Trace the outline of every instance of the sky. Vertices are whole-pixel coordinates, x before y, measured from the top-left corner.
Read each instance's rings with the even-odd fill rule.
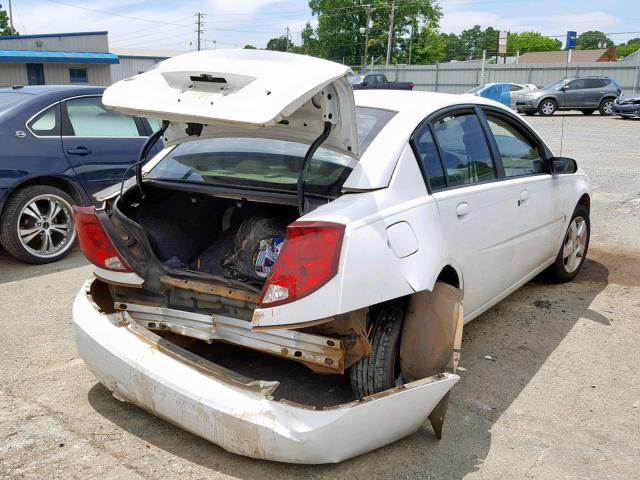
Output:
[[[12,0],[14,26],[22,34],[52,33],[108,30],[110,46],[183,51],[195,48],[195,12],[204,13],[204,48],[242,48],[246,43],[263,48],[270,38],[284,35],[288,26],[295,44],[300,42],[300,32],[308,20],[314,21],[306,0],[16,0]],[[557,36],[562,40],[567,30],[583,31],[596,30],[607,32],[616,43],[640,36],[640,0],[439,0],[444,13],[441,23],[441,31],[458,33],[477,24],[517,32],[530,30],[539,31],[546,35]],[[2,8],[8,9],[8,0],[0,0]]]

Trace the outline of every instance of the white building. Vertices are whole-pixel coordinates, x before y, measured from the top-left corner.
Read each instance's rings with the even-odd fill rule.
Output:
[[[157,63],[181,53],[173,51],[144,49],[124,48],[112,48],[111,52],[118,56],[120,63],[111,65],[111,82],[113,83],[120,80],[143,72],[156,65]]]

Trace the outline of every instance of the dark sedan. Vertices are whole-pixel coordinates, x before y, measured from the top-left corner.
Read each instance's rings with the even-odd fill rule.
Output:
[[[68,253],[74,244],[75,236],[71,205],[91,205],[92,194],[120,181],[126,169],[137,160],[141,149],[152,129],[147,120],[106,110],[101,101],[103,87],[49,86],[0,88],[0,227],[0,242],[7,252],[20,260],[31,263],[46,263],[56,261]]]
[[[638,94],[625,95],[617,98],[613,106],[613,113],[623,118],[640,118],[640,93]]]

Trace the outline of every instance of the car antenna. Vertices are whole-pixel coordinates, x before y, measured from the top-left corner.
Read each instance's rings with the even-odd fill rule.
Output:
[[[135,176],[137,185],[140,191],[141,198],[144,198],[144,194],[142,186],[142,166],[146,163],[148,154],[158,140],[165,132],[169,126],[170,122],[167,120],[163,120],[161,128],[150,136],[145,143],[143,147],[138,161],[127,168],[123,174],[120,189],[120,196],[122,198],[126,176],[130,170],[137,167]]]
[[[325,120],[323,131],[310,146],[305,155],[301,171],[298,176],[297,186],[298,202],[298,208],[300,216],[304,215],[305,193],[304,195],[305,180],[311,161],[317,149],[328,137],[331,131],[331,122]]]

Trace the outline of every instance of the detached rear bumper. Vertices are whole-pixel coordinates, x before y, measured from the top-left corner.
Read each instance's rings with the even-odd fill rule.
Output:
[[[124,322],[122,314],[102,314],[88,295],[89,281],[76,297],[73,308],[73,319],[77,345],[81,356],[95,376],[117,397],[131,402],[231,452],[252,457],[284,462],[316,464],[337,462],[373,450],[403,437],[419,429],[433,409],[460,378],[455,374],[444,374],[427,378],[357,401],[335,407],[318,410],[284,401],[274,401],[272,395],[279,383],[248,379],[194,355],[166,341],[139,325]]]

